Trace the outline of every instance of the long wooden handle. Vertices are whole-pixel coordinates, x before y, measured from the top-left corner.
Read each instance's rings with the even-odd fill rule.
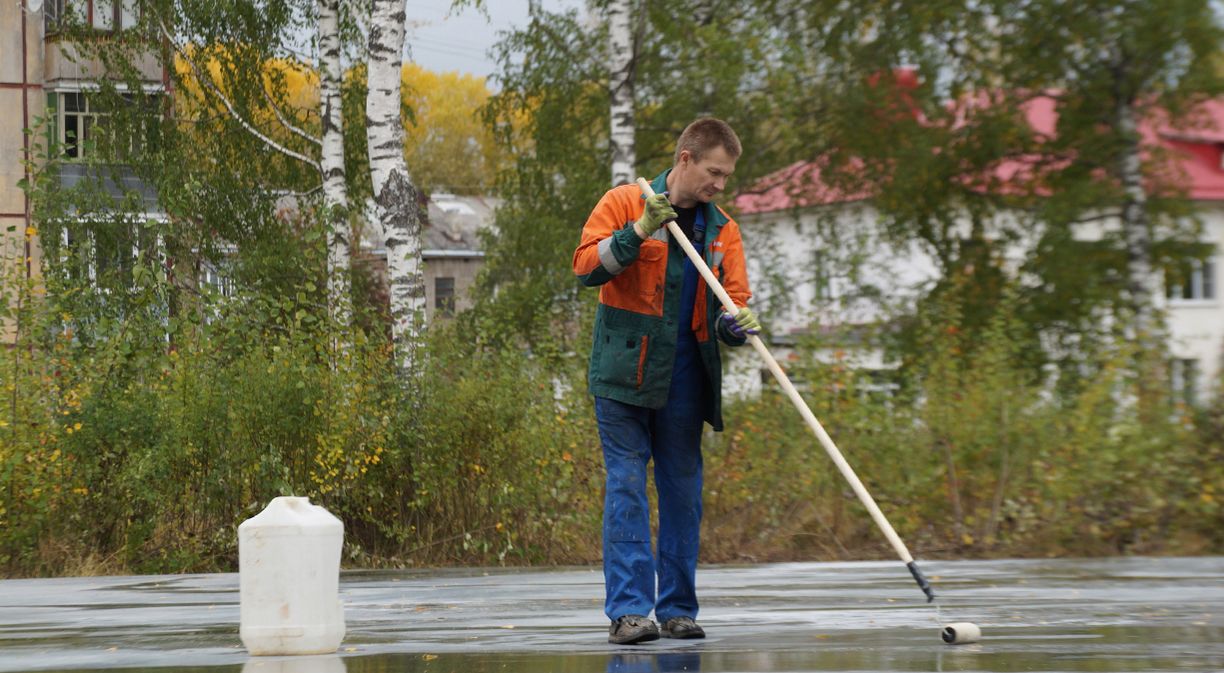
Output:
[[[902,560],[909,566],[916,580],[922,575],[916,572],[912,556],[865,487],[758,335],[750,334],[747,339],[758,353],[793,404],[815,434],[825,450]],[[674,222],[667,222],[668,230],[681,246],[698,271],[729,313],[734,316],[739,310],[690,241]],[[637,183],[647,198],[655,194],[649,183],[639,176]],[[928,585],[922,588],[929,598],[934,597]],[[920,588],[926,580],[919,580]]]

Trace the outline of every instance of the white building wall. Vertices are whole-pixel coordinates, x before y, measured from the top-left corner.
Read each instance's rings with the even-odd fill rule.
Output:
[[[893,313],[895,309],[911,308],[939,276],[934,259],[913,242],[899,251],[876,235],[876,211],[866,203],[854,203],[832,209],[776,212],[739,219],[745,243],[750,283],[753,290],[752,306],[761,314],[764,325],[776,339],[822,327],[869,324]]]
[[[744,240],[752,298],[750,305],[761,318],[767,345],[784,369],[794,352],[790,345],[801,335],[837,327],[871,325],[898,312],[909,311],[939,277],[936,261],[913,242],[899,250],[878,236],[877,211],[866,203],[852,203],[829,208],[775,212],[738,218]],[[729,356],[724,379],[724,393],[732,397],[757,395],[764,386],[775,385],[770,377],[763,382],[761,360],[752,348],[735,349]],[[896,367],[877,348],[825,352],[822,359],[842,361],[853,368],[876,370]]]
[[[1169,299],[1166,306],[1168,326],[1171,341],[1169,347],[1171,358],[1194,361],[1198,379],[1195,383],[1197,400],[1205,400],[1218,393],[1224,364],[1224,302],[1221,284],[1224,278],[1224,217],[1224,204],[1216,203],[1201,208],[1200,215],[1203,225],[1202,240],[1215,246],[1209,267],[1213,276],[1208,281],[1214,297],[1199,299]]]

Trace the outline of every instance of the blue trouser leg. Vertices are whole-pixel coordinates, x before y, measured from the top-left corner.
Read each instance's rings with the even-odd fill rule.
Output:
[[[701,519],[702,459],[699,446],[701,426],[699,419],[694,427],[670,427],[664,432],[662,422],[658,423],[664,441],[657,441],[655,456],[655,479],[659,502],[659,539],[657,559],[658,596],[655,608],[657,618],[662,622],[677,616],[696,617],[698,608],[695,585]]]
[[[655,568],[651,548],[648,504],[646,492],[647,464],[651,456],[651,444],[649,430],[651,410],[597,397],[595,401],[596,416],[604,455],[606,475],[606,491],[603,518],[603,556],[606,592],[605,612],[612,621],[629,614],[649,615],[655,605]]]
[[[658,594],[654,610],[660,623],[679,616],[697,617],[698,603],[695,589],[702,507],[703,464],[700,444],[703,426],[702,396],[705,392],[704,377],[699,360],[685,352],[690,357],[677,357],[667,405],[654,414],[652,426],[656,486],[659,503],[659,535],[657,560]]]

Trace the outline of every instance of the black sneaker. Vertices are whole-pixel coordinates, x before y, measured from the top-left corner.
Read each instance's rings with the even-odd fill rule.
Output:
[[[608,642],[614,644],[632,644],[657,640],[659,636],[659,630],[654,621],[644,616],[638,615],[625,615],[612,622],[610,627]]]
[[[662,636],[666,638],[679,639],[698,639],[705,638],[705,633],[701,626],[696,623],[694,619],[686,616],[671,618],[662,624],[661,630]]]

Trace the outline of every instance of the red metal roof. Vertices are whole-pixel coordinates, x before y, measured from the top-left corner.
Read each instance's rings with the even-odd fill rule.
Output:
[[[1192,128],[1176,129],[1164,124],[1148,122],[1140,128],[1146,144],[1158,146],[1171,153],[1173,160],[1161,182],[1183,190],[1191,200],[1224,201],[1224,99],[1215,99],[1200,105],[1194,113]],[[797,162],[764,177],[737,195],[732,203],[739,213],[750,214],[863,200],[872,196],[869,187],[848,191],[825,181],[821,175],[827,168],[827,159],[819,158],[811,161]],[[1056,129],[1057,115],[1055,100],[1047,95],[1028,100],[1022,107],[1029,126],[1039,134],[1052,135]],[[994,166],[991,182],[1007,191],[1007,183],[1031,177],[1034,163],[1023,159],[1007,159]],[[974,104],[990,104],[983,97]]]

